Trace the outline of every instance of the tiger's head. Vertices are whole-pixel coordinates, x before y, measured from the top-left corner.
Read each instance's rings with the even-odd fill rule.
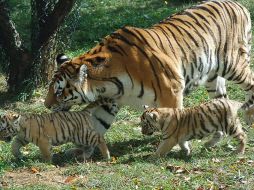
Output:
[[[18,130],[19,130],[19,121],[20,115],[13,113],[7,113],[5,114],[0,116],[0,139],[1,141],[10,142],[15,135],[16,135]]]
[[[115,42],[108,40],[104,40],[105,42],[100,43],[88,52],[80,56],[70,59],[62,54],[57,56],[56,60],[58,67],[49,85],[49,89],[44,103],[47,108],[60,109],[68,109],[71,105],[92,102],[98,99],[98,97],[105,97],[116,98],[121,96],[124,94],[123,83],[130,83],[131,79],[127,75],[126,69],[122,63],[125,62],[131,62],[121,49],[114,46]]]

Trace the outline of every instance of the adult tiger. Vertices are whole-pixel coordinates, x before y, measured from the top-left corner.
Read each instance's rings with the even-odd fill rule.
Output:
[[[240,85],[246,94],[245,108],[253,104],[254,76],[249,66],[251,45],[251,21],[249,11],[237,2],[227,0],[225,1],[210,1],[185,10],[180,13],[171,16],[147,29],[132,27],[124,27],[105,37],[102,41],[89,51],[68,61],[63,55],[58,57],[59,63],[63,62],[57,70],[50,84],[48,93],[44,103],[47,108],[62,109],[75,104],[91,102],[101,96],[117,99],[118,105],[129,105],[136,108],[141,109],[143,104],[155,107],[182,107],[183,95],[197,85],[204,84],[208,91],[210,97],[218,97],[226,95],[225,79]]]

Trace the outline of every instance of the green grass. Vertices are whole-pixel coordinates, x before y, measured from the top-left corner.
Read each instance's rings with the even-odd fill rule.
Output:
[[[219,143],[217,147],[211,150],[207,150],[202,147],[205,140],[200,141],[196,140],[192,141],[192,156],[186,157],[180,152],[178,147],[172,150],[166,158],[158,159],[151,156],[160,141],[160,134],[149,137],[142,136],[138,125],[140,112],[125,107],[120,111],[114,124],[106,135],[109,148],[114,159],[110,162],[103,161],[97,150],[92,160],[85,163],[79,163],[74,160],[60,158],[59,167],[41,162],[39,149],[33,145],[29,145],[22,150],[26,157],[21,161],[16,161],[10,153],[10,144],[0,142],[0,190],[2,186],[11,189],[107,189],[175,189],[244,189],[254,189],[254,130],[249,128],[248,135],[249,140],[247,146],[246,154],[242,157],[232,154],[232,150],[236,145],[236,141],[225,139]],[[145,1],[135,0],[118,1],[114,0],[104,1],[97,1],[87,0],[77,10],[81,17],[76,23],[75,31],[69,36],[73,42],[69,44],[68,54],[75,55],[87,50],[106,35],[125,25],[130,25],[140,27],[146,27],[158,22],[169,15],[189,6],[188,2],[181,5],[177,0],[168,2],[155,0],[149,0]],[[27,100],[27,94],[22,94],[12,97],[6,92],[6,85],[5,78],[0,76],[0,113],[10,109],[22,113],[44,113],[49,111],[43,106],[43,99],[45,98],[46,88],[35,89],[31,99]],[[208,95],[204,88],[199,88],[184,99],[185,106],[192,106],[208,99]],[[243,100],[244,92],[238,87],[232,84],[228,84],[229,98]],[[254,4],[247,0],[238,0],[250,10],[254,20]],[[68,144],[52,149],[56,153],[61,153],[72,145]]]

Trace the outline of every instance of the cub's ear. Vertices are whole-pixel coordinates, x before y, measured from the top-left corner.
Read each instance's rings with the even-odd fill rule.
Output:
[[[148,114],[152,120],[157,121],[158,120],[158,116],[154,113],[148,113]]]
[[[150,107],[147,105],[143,105],[144,110],[148,109]]]
[[[63,63],[71,59],[69,58],[65,55],[62,53],[60,54],[58,54],[56,58],[57,67],[58,66],[59,66]]]
[[[15,120],[19,119],[20,115],[16,113],[13,114],[13,119]]]
[[[79,79],[81,83],[82,84],[87,77],[87,67],[84,63],[83,66],[82,64],[79,70]]]

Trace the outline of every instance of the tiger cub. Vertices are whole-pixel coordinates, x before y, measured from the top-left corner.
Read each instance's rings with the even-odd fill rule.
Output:
[[[213,133],[213,137],[209,141],[205,143],[205,147],[212,147],[222,138],[224,133],[236,138],[240,144],[237,150],[238,153],[244,154],[246,142],[246,135],[243,130],[239,119],[236,112],[241,108],[242,104],[233,100],[223,99],[216,99],[192,108],[181,109],[173,108],[149,108],[145,107],[145,110],[141,117],[142,134],[148,135],[152,135],[154,131],[161,130],[163,140],[156,151],[156,156],[165,156],[176,144],[180,145],[181,149],[185,151],[188,156],[191,152],[188,144],[188,140],[194,139],[200,139]]]
[[[20,150],[20,148],[31,142],[38,146],[42,154],[43,158],[47,161],[51,161],[51,146],[65,144],[63,143],[72,142],[79,146],[84,147],[88,146],[93,147],[98,146],[104,158],[109,159],[110,155],[108,148],[104,139],[103,135],[112,123],[119,109],[117,105],[113,100],[104,98],[88,105],[84,110],[73,112],[58,112],[47,114],[30,114],[20,115],[11,113],[0,116],[0,140],[9,141],[15,136],[12,146],[12,152],[14,156],[18,158],[22,157]],[[110,114],[112,119],[107,116],[107,121],[102,118]],[[98,116],[102,115],[102,117]]]

